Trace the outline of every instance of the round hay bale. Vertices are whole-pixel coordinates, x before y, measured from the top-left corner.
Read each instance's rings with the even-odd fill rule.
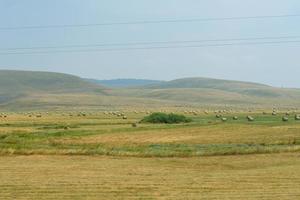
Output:
[[[136,123],[132,123],[132,127],[136,128],[137,126],[137,124]]]
[[[217,113],[216,118],[221,118],[222,116],[218,114]]]
[[[300,120],[300,115],[295,115],[295,120],[298,121]]]
[[[247,120],[250,122],[253,122],[254,120],[255,119],[251,116],[247,116]]]
[[[234,115],[233,120],[238,120],[238,118],[239,117],[235,116]]]
[[[285,116],[286,117],[282,117],[282,121],[284,122],[288,122],[289,120],[289,118]]]
[[[127,115],[126,117],[124,114],[123,119],[127,119]]]
[[[227,120],[228,119],[224,117],[220,120],[222,120],[222,122],[226,122]]]

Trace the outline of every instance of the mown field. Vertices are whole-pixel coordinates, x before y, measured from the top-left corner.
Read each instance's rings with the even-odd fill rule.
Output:
[[[216,118],[214,113],[205,114],[202,112],[186,114],[194,121],[187,124],[138,124],[136,128],[131,125],[138,122],[147,114],[143,112],[138,113],[125,111],[125,117],[102,112],[59,112],[22,114],[12,113],[2,114],[0,121],[0,199],[133,199],[286,199],[300,199],[300,160],[300,121],[294,120],[294,113],[290,114],[288,123],[282,121],[283,112],[273,116],[269,113],[264,115],[260,112],[254,113],[222,113],[228,119],[226,123]],[[255,120],[251,123],[245,118],[250,114]],[[238,116],[239,120],[233,120],[232,116]]]

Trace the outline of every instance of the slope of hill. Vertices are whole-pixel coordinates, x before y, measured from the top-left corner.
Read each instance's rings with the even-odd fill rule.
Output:
[[[12,70],[0,70],[0,103],[8,102],[15,99],[21,98],[25,96],[36,94],[49,94],[54,93],[58,94],[73,93],[91,93],[102,92],[103,88],[98,85],[90,83],[78,77],[71,75],[59,73],[47,72],[18,71]]]
[[[184,103],[191,103],[199,105],[231,105],[236,106],[240,105],[259,106],[275,106],[279,105],[300,106],[300,89],[287,89],[277,88],[262,84],[256,83],[237,81],[224,80],[205,78],[185,78],[166,82],[144,86],[144,88],[118,91],[118,93],[127,96],[133,96],[143,98],[148,98],[174,101]]]
[[[162,105],[162,101],[160,100],[138,98],[129,96],[120,97],[119,95],[114,95],[113,90],[91,82],[76,76],[66,74],[49,72],[24,71],[10,70],[0,70],[0,110],[5,111],[37,110],[51,109],[68,110],[77,110],[112,109],[124,106],[139,106],[150,105],[153,107],[157,105]]]
[[[237,81],[226,80],[206,78],[182,78],[184,79],[179,79],[161,83],[157,84],[149,85],[144,88],[151,89],[189,89],[207,89],[224,91],[233,92],[243,95],[255,96],[260,97],[279,97],[287,94],[283,91],[287,91],[289,89],[284,89],[272,87],[267,85],[257,83]],[[293,90],[296,92],[298,90]]]
[[[181,79],[165,82],[134,80],[116,80],[115,87],[119,84],[118,88],[105,88],[99,85],[76,76],[66,74],[46,72],[13,71],[5,70],[0,70],[0,109],[5,110],[13,110],[56,109],[117,109],[122,107],[127,108],[145,107],[150,108],[158,107],[213,106],[220,107],[224,106],[241,107],[253,106],[254,107],[300,107],[300,89],[287,89],[277,88],[261,84],[237,81],[233,81],[202,78],[191,78]],[[148,83],[147,85],[141,85]]]
[[[154,80],[140,79],[120,79],[104,80],[88,79],[84,79],[92,83],[96,83],[107,87],[118,88],[136,87],[144,86],[149,85],[162,83],[163,81]]]
[[[0,93],[18,93],[41,92],[45,92],[49,93],[54,92],[86,92],[95,90],[100,88],[100,86],[90,83],[76,76],[66,74],[49,72],[42,72],[22,71],[4,70],[0,70]]]

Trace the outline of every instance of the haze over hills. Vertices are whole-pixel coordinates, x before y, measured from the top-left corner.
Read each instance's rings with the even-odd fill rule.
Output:
[[[119,88],[136,87],[145,86],[147,85],[156,84],[164,82],[164,81],[153,80],[141,79],[117,79],[105,80],[89,79],[85,79],[90,82],[99,84],[103,86],[115,88]]]
[[[147,85],[140,88],[117,91],[119,94],[133,96],[143,98],[148,98],[173,101],[190,104],[195,104],[208,106],[213,105],[223,105],[244,106],[248,105],[253,106],[293,106],[299,105],[300,95],[300,89],[286,89],[278,88],[262,84],[256,83],[237,81],[225,80],[206,78],[185,78]]]
[[[268,85],[258,83],[227,80],[218,79],[193,77],[194,78],[186,78],[178,79],[166,82],[163,82],[156,84],[146,86],[145,88],[150,89],[205,89],[218,90],[230,92],[235,92],[240,94],[247,95],[262,97],[279,97],[286,94],[282,91],[288,91],[282,89],[273,87]]]
[[[67,94],[80,93],[100,93],[104,91],[104,88],[86,81],[76,76],[66,74],[49,72],[24,71],[8,70],[0,70],[0,103],[3,107],[7,104],[24,99],[36,96],[43,96],[52,94],[56,94],[62,96],[66,96]],[[26,104],[28,105],[33,105],[37,102],[33,101]]]
[[[24,71],[7,70],[0,70],[0,93],[21,93],[44,92],[49,93],[53,92],[57,93],[68,92],[92,92],[96,89],[101,89],[98,85],[93,84],[79,77],[71,75],[59,73],[49,72]]]
[[[85,79],[75,76],[66,74],[49,72],[16,71],[4,70],[0,70],[0,108],[10,110],[24,109],[24,110],[49,108],[66,109],[73,108],[78,109],[82,108],[101,109],[106,109],[122,107],[138,107],[189,106],[224,106],[241,107],[245,106],[264,107],[280,106],[287,107],[300,107],[300,89],[287,89],[277,88],[266,85],[255,83],[204,78],[187,78],[170,81],[137,80],[123,79],[106,81],[106,87],[100,85],[94,80]],[[108,89],[107,85],[114,86]]]

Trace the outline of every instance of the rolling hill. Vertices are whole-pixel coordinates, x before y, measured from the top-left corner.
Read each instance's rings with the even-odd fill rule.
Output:
[[[0,70],[0,104],[4,104],[32,96],[42,95],[57,94],[63,96],[67,94],[80,93],[99,93],[104,92],[104,88],[100,86],[86,81],[78,77],[71,75],[59,73],[47,72],[20,71],[10,70]],[[34,104],[34,102],[31,103]]]
[[[93,109],[114,109],[115,107],[145,105],[161,105],[161,101],[159,100],[144,99],[127,96],[121,97],[118,95],[114,95],[111,89],[89,81],[79,77],[67,74],[60,73],[28,71],[6,70],[0,70],[0,111],[42,110],[46,109],[49,110],[57,109],[61,110],[78,109],[86,110]]]
[[[117,93],[143,98],[148,98],[166,100],[179,102],[183,103],[209,106],[213,105],[218,106],[224,105],[243,106],[295,106],[299,106],[300,94],[300,89],[288,89],[278,88],[262,84],[256,83],[237,81],[203,78],[185,78],[145,86],[141,88],[120,91]]]
[[[59,73],[49,72],[44,72],[22,71],[4,70],[0,70],[0,93],[22,93],[43,92],[50,93],[55,92],[53,93],[76,92],[91,92],[102,87],[98,86],[100,85],[93,84],[84,80],[79,77],[71,75]]]
[[[163,81],[154,80],[140,79],[119,79],[105,80],[87,79],[86,80],[92,83],[100,84],[100,85],[113,88],[120,88],[137,87],[145,86],[149,85],[162,83]]]
[[[277,88],[262,84],[245,82],[203,78],[187,78],[170,81],[132,80],[125,79],[108,81],[105,87],[93,81],[80,78],[76,76],[60,73],[0,70],[0,110],[25,110],[48,109],[109,109],[146,107],[148,108],[161,107],[188,107],[192,106],[197,107],[220,107],[224,106],[239,107],[292,107],[300,107],[300,89],[287,89]],[[114,86],[108,89],[108,85]]]
[[[258,83],[247,82],[227,80],[216,79],[206,78],[182,78],[184,79],[179,79],[166,82],[162,82],[157,84],[149,85],[144,88],[149,89],[204,89],[217,90],[231,92],[235,92],[244,95],[263,97],[279,97],[287,94],[282,91],[287,91],[281,88],[277,88],[262,84]]]

